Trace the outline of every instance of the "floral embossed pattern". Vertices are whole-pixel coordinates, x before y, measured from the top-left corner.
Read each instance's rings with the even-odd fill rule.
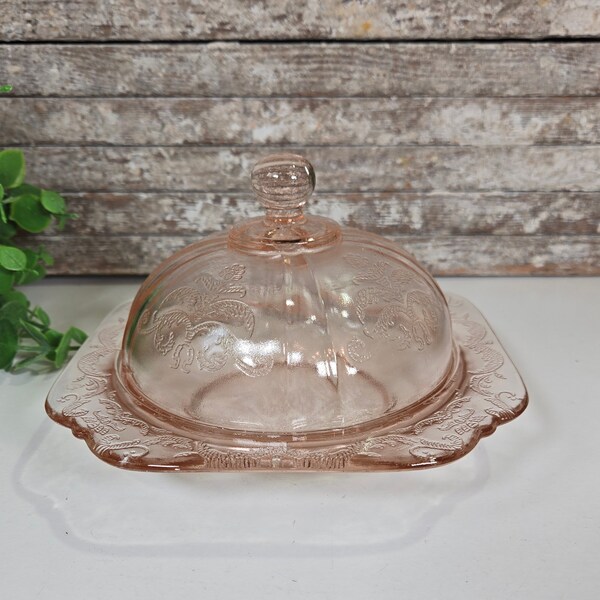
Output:
[[[307,445],[297,442],[271,442],[221,445],[214,440],[184,437],[150,423],[134,414],[121,399],[113,382],[115,363],[129,306],[124,304],[113,311],[67,367],[49,394],[46,405],[47,412],[56,421],[71,428],[76,436],[84,439],[95,454],[115,466],[140,470],[189,470],[194,471],[262,469],[313,470],[344,470],[349,471],[417,468],[437,465],[457,459],[472,449],[481,437],[492,433],[498,425],[514,418],[523,411],[527,403],[527,395],[519,375],[482,316],[471,304],[461,298],[450,296],[449,300],[455,339],[464,355],[466,372],[459,392],[416,422],[405,420],[346,442],[338,436],[335,442]],[[211,305],[216,312],[210,312],[195,294],[217,294],[219,299],[241,293],[232,282],[238,274],[231,277],[223,275],[216,281],[190,294],[182,323],[199,331],[210,321],[222,323],[225,308],[215,309],[214,295]],[[169,335],[169,323],[178,322],[175,316],[162,322],[160,309],[157,316],[148,318],[149,329],[157,336],[159,351],[175,355],[177,343],[184,344],[185,336]],[[251,323],[251,318],[239,307],[234,311],[236,323]]]
[[[260,361],[260,356],[253,356],[251,363],[239,356],[236,351],[236,343],[239,338],[247,339],[252,336],[256,320],[249,306],[241,300],[246,294],[246,287],[240,282],[246,270],[242,264],[232,264],[222,269],[216,277],[208,273],[202,273],[195,279],[196,287],[179,287],[168,294],[160,303],[157,310],[151,312],[147,310],[142,316],[140,334],[153,336],[154,349],[164,356],[171,356],[170,368],[189,373],[192,368],[208,371],[217,371],[223,368],[232,358],[237,368],[249,376],[266,375],[273,366],[272,360]]]
[[[439,325],[440,318],[431,291],[416,274],[404,267],[394,266],[383,260],[377,260],[356,254],[349,254],[344,257],[349,265],[358,271],[352,281],[359,288],[353,297],[358,318],[363,326],[363,332],[367,340],[354,337],[347,345],[347,353],[356,363],[363,363],[371,357],[368,340],[381,340],[389,342],[394,349],[400,351],[412,348],[420,351],[430,344]]]

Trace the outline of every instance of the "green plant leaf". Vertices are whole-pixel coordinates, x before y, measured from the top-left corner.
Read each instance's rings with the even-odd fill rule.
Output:
[[[25,285],[37,281],[43,277],[43,274],[38,272],[37,268],[35,269],[29,269],[22,272],[18,273],[15,279],[15,285]]]
[[[3,304],[0,308],[0,319],[5,320],[11,323],[15,326],[19,324],[20,320],[27,316],[27,308],[18,302],[14,301],[10,301]]]
[[[70,343],[71,341],[70,328],[63,336],[55,350],[55,357],[54,364],[56,368],[60,368],[65,362],[67,358],[69,351]]]
[[[16,280],[17,285],[27,284],[40,279],[45,275],[45,269],[42,263],[40,262],[41,258],[39,253],[29,249],[22,249],[27,258],[27,265],[25,269]]]
[[[88,337],[86,333],[80,329],[75,327],[71,327],[70,330],[72,334],[72,339],[76,341],[78,344],[82,344],[86,341]]]
[[[8,370],[12,364],[17,352],[18,344],[18,336],[15,328],[8,320],[0,320],[0,369]]]
[[[30,308],[30,302],[24,294],[14,289],[16,285],[33,281],[46,276],[46,266],[54,264],[53,257],[41,246],[39,250],[21,249],[12,239],[19,229],[32,233],[39,233],[48,227],[55,218],[59,228],[78,215],[67,212],[67,204],[64,198],[56,192],[24,183],[25,169],[25,160],[23,152],[17,149],[8,149],[0,152],[0,369],[15,372],[43,362],[58,368],[65,363],[70,353],[85,341],[88,336],[81,330],[72,326],[64,334],[50,328],[50,316],[40,307]],[[0,86],[0,93],[11,90],[11,86]]]
[[[34,268],[33,266],[32,272],[35,276],[35,280],[41,279],[41,278],[45,277],[47,273],[45,268],[43,264],[38,263]]]
[[[10,246],[0,245],[0,266],[9,271],[23,271],[27,266],[28,261],[25,252],[18,248]]]
[[[41,261],[47,266],[52,266],[54,263],[54,259],[43,247],[39,247],[38,254]]]
[[[25,160],[23,152],[17,149],[7,149],[0,152],[0,183],[3,187],[8,189],[16,187],[22,184],[25,176]]]
[[[5,84],[5,85],[0,86],[0,93],[8,93],[12,91],[13,90],[13,86],[9,84]]]
[[[33,282],[40,280],[46,276],[46,270],[44,266],[39,264],[29,270],[23,272],[23,276],[19,283],[24,285]]]
[[[55,216],[57,220],[57,227],[59,231],[62,231],[69,220],[77,219],[78,215],[74,213],[68,213],[60,215],[55,215]]]
[[[39,344],[45,348],[47,348],[48,344],[43,332],[40,328],[28,322],[23,319],[20,319],[20,324],[23,329],[27,332],[27,334]]]
[[[33,314],[37,320],[41,322],[44,327],[48,327],[50,323],[50,319],[48,315],[40,306],[34,307]],[[46,332],[44,332],[45,339],[47,340]]]
[[[10,219],[16,223],[19,227],[28,232],[33,233],[38,233],[47,228],[51,221],[51,216],[43,207],[39,199],[32,195],[26,194],[17,198],[11,206]]]
[[[0,295],[11,290],[14,284],[14,275],[13,273],[0,268]]]
[[[65,362],[69,354],[71,341],[73,340],[81,344],[87,339],[87,334],[81,330],[75,327],[70,327],[65,333],[56,348],[56,351],[54,363],[57,368],[60,368]]]
[[[27,248],[21,249],[26,256],[26,268],[31,269],[37,265],[40,259],[39,253]]]
[[[26,296],[22,292],[15,290],[13,290],[7,293],[3,293],[0,297],[0,306],[8,302],[15,302],[23,306],[25,310],[29,308],[30,303]]]
[[[13,200],[17,198],[25,195],[29,195],[33,196],[37,198],[41,198],[41,188],[25,183],[23,183],[17,187],[10,190],[9,196]]]
[[[10,223],[5,223],[0,220],[0,241],[7,241],[11,238],[16,234],[16,230],[14,226]]]
[[[65,214],[67,208],[65,199],[59,193],[49,190],[41,190],[41,202],[43,207],[49,212],[55,215],[61,215]]]
[[[2,201],[4,198],[4,189],[3,185],[0,184],[0,221],[3,223],[7,223],[7,217],[3,202]]]
[[[44,333],[46,339],[49,345],[54,348],[58,346],[64,335],[61,333],[53,329],[47,329]]]
[[[12,367],[11,371],[15,373],[23,370],[29,367],[37,362],[44,360],[45,356],[42,354],[37,354],[19,361]]]

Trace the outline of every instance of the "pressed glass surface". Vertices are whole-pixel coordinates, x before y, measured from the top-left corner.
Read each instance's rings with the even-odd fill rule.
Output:
[[[441,463],[462,455],[499,422],[514,417],[526,406],[526,394],[518,375],[475,308],[465,303],[462,317],[455,306],[452,319],[446,299],[431,276],[403,249],[379,236],[303,213],[316,181],[310,163],[300,156],[281,154],[264,158],[253,169],[252,186],[265,211],[264,217],[240,223],[226,233],[209,237],[180,251],[157,268],[143,284],[131,306],[110,316],[95,338],[96,350],[77,357],[50,394],[47,407],[52,417],[74,428],[98,455],[115,464],[140,469],[164,468],[197,470],[241,468],[334,469],[356,470],[411,467]],[[84,381],[89,392],[76,392],[78,382]],[[131,429],[132,439],[124,439],[119,432]],[[90,426],[96,417],[103,426]]]
[[[306,440],[300,435],[288,441],[262,439],[258,434],[255,441],[231,436],[227,441],[220,436],[180,434],[168,426],[159,426],[152,420],[129,408],[115,382],[115,361],[119,353],[126,319],[130,309],[129,304],[121,305],[110,314],[69,364],[51,391],[46,404],[47,411],[54,420],[71,428],[76,436],[83,438],[97,456],[116,466],[140,470],[186,470],[197,471],[258,469],[362,471],[415,468],[433,466],[457,459],[473,448],[481,437],[492,433],[498,425],[511,420],[523,411],[527,402],[527,394],[518,373],[480,313],[467,300],[449,295],[455,339],[464,358],[465,369],[453,384],[458,388],[452,395],[413,414],[406,414],[394,423],[369,432],[322,440]]]
[[[139,407],[152,412],[161,411],[180,417],[187,427],[212,426],[273,434],[304,433],[355,426],[405,410],[435,390],[454,367],[459,355],[454,353],[447,305],[435,283],[392,246],[358,230],[345,230],[343,239],[323,251],[286,256],[246,255],[226,247],[226,235],[190,247],[178,258],[186,263],[157,277],[141,289],[134,304],[120,364],[121,381]]]

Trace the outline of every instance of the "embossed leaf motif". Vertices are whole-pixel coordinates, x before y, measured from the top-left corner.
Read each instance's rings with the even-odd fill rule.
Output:
[[[349,265],[358,270],[367,269],[371,267],[372,261],[368,257],[357,254],[347,254],[344,258]]]
[[[254,315],[248,305],[237,300],[218,300],[213,305],[205,314],[204,318],[220,322],[225,322],[233,326],[238,326],[244,328],[250,336],[253,331],[255,322]]]
[[[227,266],[220,271],[219,274],[220,277],[225,280],[240,280],[243,276],[245,272],[245,266],[238,264],[232,264],[234,265]]]
[[[417,350],[422,350],[433,341],[433,335],[437,331],[439,318],[431,290],[423,283],[418,275],[407,268],[394,267],[382,260],[373,260],[361,255],[351,254],[344,258],[351,266],[361,271],[352,279],[354,284],[360,286],[364,283],[369,283],[368,287],[360,287],[354,298],[355,308],[358,318],[364,326],[363,333],[369,339],[384,339],[391,342],[397,350],[404,350],[414,346]],[[354,348],[346,347],[349,356],[363,357],[369,354],[368,350],[355,353],[356,342],[353,341]]]
[[[382,261],[378,261],[380,262],[373,263],[362,272],[354,277],[354,283],[367,282],[371,282],[380,280],[386,272],[388,265]]]
[[[411,330],[412,326],[410,317],[403,309],[396,305],[391,305],[384,308],[381,312],[371,333],[371,337],[384,337],[393,341],[397,349],[402,350],[409,347],[411,343]]]
[[[156,322],[155,335],[154,337],[155,347],[162,355],[166,355],[173,350],[177,336],[178,329],[180,334],[187,338],[187,333],[191,325],[191,321],[186,313],[182,311],[171,311],[161,316]]]
[[[261,364],[248,364],[235,355],[237,337],[231,328],[243,331],[244,339],[252,337],[256,319],[248,304],[239,299],[246,295],[246,287],[239,282],[245,273],[245,267],[240,264],[232,264],[220,270],[218,278],[209,273],[202,273],[194,280],[198,287],[183,286],[169,293],[151,316],[143,315],[141,334],[154,334],[154,348],[162,354],[171,356],[171,367],[189,373],[193,363],[201,370],[215,371],[223,368],[232,356],[237,367],[244,373],[254,376],[266,374],[272,366],[272,362],[263,360]]]
[[[402,286],[409,287],[415,284],[415,277],[413,273],[405,269],[398,268],[390,271],[389,275],[390,279],[394,284]]]

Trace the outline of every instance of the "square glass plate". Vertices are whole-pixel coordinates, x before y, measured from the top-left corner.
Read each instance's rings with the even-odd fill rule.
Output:
[[[415,422],[404,421],[346,440],[343,435],[335,441],[302,443],[268,442],[218,444],[213,440],[188,437],[150,422],[121,401],[113,381],[115,365],[131,303],[120,305],[109,314],[64,370],[50,392],[46,402],[46,410],[52,419],[71,429],[74,435],[84,440],[95,455],[108,463],[122,468],[147,471],[202,471],[269,470],[307,471],[324,470],[355,471],[412,469],[440,465],[457,459],[473,449],[480,439],[494,432],[497,426],[517,417],[527,406],[527,393],[519,374],[481,313],[469,301],[454,295],[448,295],[454,338],[462,355],[465,367],[455,393],[442,404],[432,402],[431,411]]]

